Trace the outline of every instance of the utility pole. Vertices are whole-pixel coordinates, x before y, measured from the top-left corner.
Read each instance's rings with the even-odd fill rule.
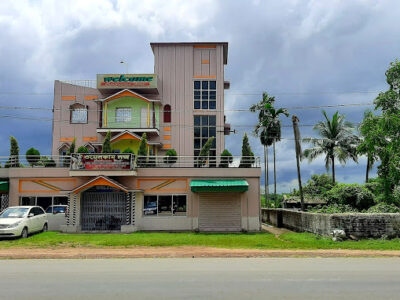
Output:
[[[299,120],[296,115],[293,115],[292,118],[294,134],[295,144],[296,155],[297,169],[298,181],[300,194],[301,204],[301,210],[304,211],[304,199],[303,194],[301,177],[300,164],[300,157],[302,150],[301,151],[300,137],[300,133],[298,125]]]

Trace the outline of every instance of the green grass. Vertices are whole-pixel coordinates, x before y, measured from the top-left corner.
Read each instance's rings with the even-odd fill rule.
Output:
[[[271,234],[267,233],[245,234],[216,234],[194,233],[150,233],[140,232],[129,234],[66,234],[54,232],[48,232],[34,235],[27,239],[9,240],[4,240],[0,241],[0,248],[17,247],[40,248],[63,247],[111,247],[154,246],[199,246],[225,248],[250,249],[343,249],[400,250],[400,239],[386,240],[369,240],[353,241],[335,242],[327,238],[308,233],[291,233],[283,234],[278,238]]]

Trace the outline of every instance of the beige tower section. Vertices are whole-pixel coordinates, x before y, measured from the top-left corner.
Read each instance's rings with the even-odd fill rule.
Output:
[[[159,76],[159,86],[158,88],[163,107],[168,104],[172,106],[171,123],[164,123],[163,116],[160,117],[161,123],[160,133],[161,135],[161,141],[164,145],[164,149],[173,148],[177,151],[178,155],[194,156],[194,115],[211,115],[216,116],[216,155],[219,155],[225,147],[224,132],[224,67],[227,63],[227,59],[228,43],[151,43],[155,59],[154,72]],[[216,109],[194,109],[194,80],[216,80]]]

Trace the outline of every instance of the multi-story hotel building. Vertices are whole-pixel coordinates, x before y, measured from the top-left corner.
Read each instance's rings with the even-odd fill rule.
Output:
[[[253,160],[239,168],[240,157],[225,161],[219,156],[225,148],[225,135],[230,133],[230,125],[225,123],[224,108],[224,90],[229,88],[229,82],[224,80],[224,67],[227,63],[228,53],[228,43],[151,43],[154,59],[154,72],[147,74],[97,74],[97,81],[55,81],[54,92],[54,114],[52,132],[52,157],[55,163],[52,168],[41,167],[4,169],[2,175],[9,178],[9,205],[36,204],[45,207],[53,204],[64,203],[69,206],[66,221],[60,229],[67,232],[119,230],[125,232],[140,230],[257,231],[260,227],[260,175],[259,160]],[[211,137],[215,137],[210,150],[209,157],[199,160],[198,156],[202,147]],[[72,141],[79,147],[85,147],[88,153],[70,154]],[[103,154],[103,145],[106,135],[110,135],[111,153]],[[175,160],[164,158],[169,149],[176,149],[177,156]],[[140,144],[145,142],[147,156],[137,157]]]

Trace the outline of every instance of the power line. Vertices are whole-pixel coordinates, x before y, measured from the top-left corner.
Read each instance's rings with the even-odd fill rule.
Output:
[[[299,106],[285,107],[285,109],[290,110],[300,110],[315,109],[332,108],[347,107],[368,106],[372,106],[375,104],[371,102],[364,103],[351,103],[326,105],[304,106]],[[59,108],[37,107],[11,106],[0,106],[0,110],[18,110],[53,111],[72,111],[77,109],[71,108]],[[191,112],[193,113],[206,111],[211,113],[216,112],[241,112],[254,113],[247,109],[227,109],[223,110],[209,109],[192,109],[190,110],[170,110],[167,112],[178,113]],[[104,110],[92,109],[87,110],[93,112],[101,112]],[[163,110],[159,110],[159,113],[163,113]]]

